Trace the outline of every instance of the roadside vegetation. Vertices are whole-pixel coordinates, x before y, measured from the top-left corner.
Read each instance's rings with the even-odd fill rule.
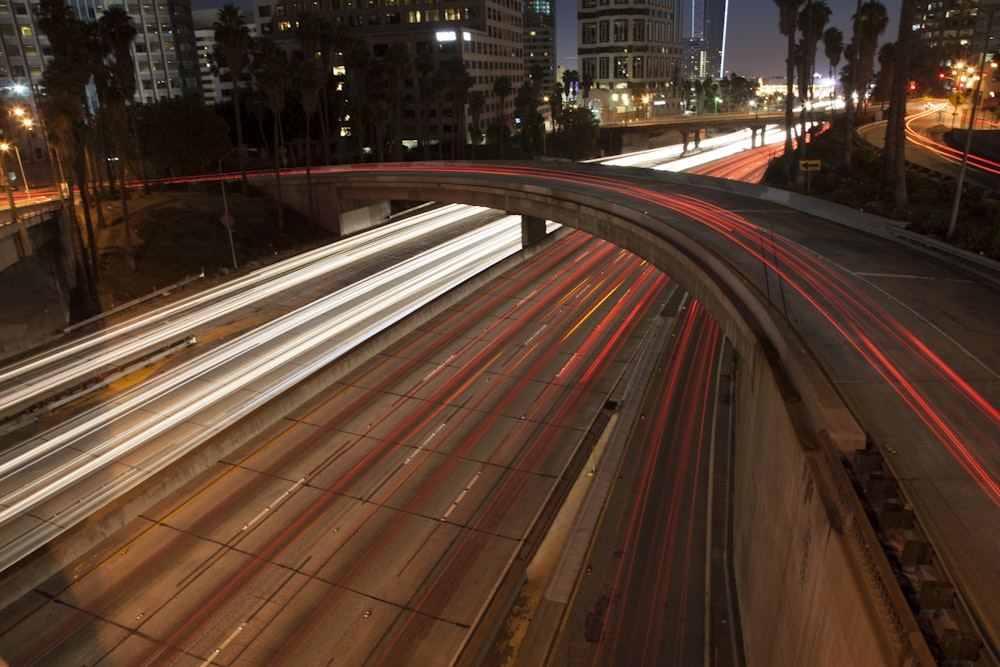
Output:
[[[808,184],[803,173],[793,182],[785,181],[783,158],[776,159],[769,168],[763,184],[789,190],[832,201],[860,210],[907,223],[907,229],[944,241],[947,233],[955,196],[956,179],[908,166],[905,171],[907,202],[903,208],[895,203],[893,185],[883,182],[884,159],[881,152],[869,146],[855,146],[850,153],[850,168],[846,167],[843,143],[845,134],[841,121],[839,125],[816,136],[808,146],[808,159],[821,159],[822,171],[810,173]],[[949,242],[965,250],[1000,260],[1000,202],[983,189],[966,184],[963,189],[954,237]]]

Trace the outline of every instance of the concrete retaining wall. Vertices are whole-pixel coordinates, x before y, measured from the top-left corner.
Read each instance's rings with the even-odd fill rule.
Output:
[[[56,336],[59,330],[70,322],[72,294],[76,284],[76,266],[70,227],[62,221],[59,209],[45,207],[33,214],[30,208],[18,209],[27,227],[32,253],[28,256],[21,256],[17,248],[17,233],[14,224],[6,224],[0,227],[0,359],[17,355],[37,346],[47,338]]]

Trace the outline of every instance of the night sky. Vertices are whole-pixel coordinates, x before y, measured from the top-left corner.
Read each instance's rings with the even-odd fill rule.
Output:
[[[784,77],[785,39],[778,31],[778,7],[773,0],[729,0],[729,12],[725,61],[726,70],[748,78]],[[571,69],[578,69],[576,58],[576,14],[577,0],[555,0],[557,15],[557,63]],[[851,35],[850,20],[856,9],[857,0],[825,0],[832,11],[830,24],[838,27],[845,33],[845,41],[850,41]],[[900,0],[881,0],[887,9],[890,20],[880,42],[896,41]],[[222,7],[226,0],[193,0],[194,9]],[[692,0],[676,0],[685,2],[685,37],[690,31]],[[819,46],[816,67],[824,72],[829,66]],[[251,13],[253,0],[229,0]]]

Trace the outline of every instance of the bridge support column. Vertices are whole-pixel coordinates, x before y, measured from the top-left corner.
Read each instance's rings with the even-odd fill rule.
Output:
[[[347,235],[371,228],[387,220],[390,213],[390,202],[386,200],[361,200],[346,198],[334,187],[316,188],[313,214],[309,216],[307,191],[289,193],[284,200],[286,205],[308,216],[316,223],[339,236]]]
[[[521,231],[522,241],[522,247],[527,248],[539,242],[545,238],[546,234],[546,221],[542,218],[526,215],[522,215]]]

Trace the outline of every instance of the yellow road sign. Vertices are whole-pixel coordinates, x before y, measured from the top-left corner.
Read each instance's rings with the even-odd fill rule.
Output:
[[[821,161],[817,159],[818,160],[799,160],[799,169],[802,171],[819,171],[821,168]]]

